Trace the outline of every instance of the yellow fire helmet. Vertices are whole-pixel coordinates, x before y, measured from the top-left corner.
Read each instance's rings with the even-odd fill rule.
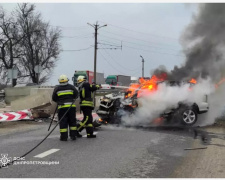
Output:
[[[69,80],[66,75],[60,75],[59,80],[58,78],[59,83],[64,83],[69,81]]]
[[[77,83],[80,83],[86,80],[86,77],[84,76],[78,76],[77,81]]]

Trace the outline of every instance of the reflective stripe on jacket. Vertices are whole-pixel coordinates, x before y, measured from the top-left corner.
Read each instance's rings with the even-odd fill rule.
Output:
[[[80,101],[80,106],[83,106],[94,107],[93,98],[93,92],[97,90],[98,88],[99,90],[99,85],[91,85],[87,82],[85,82],[81,85],[80,90],[80,97],[81,103]]]
[[[70,103],[65,103],[62,105],[58,105],[58,109],[64,108],[75,107],[77,106],[74,104],[73,105],[70,101]],[[72,104],[72,106],[70,105]]]
[[[58,109],[62,108],[66,108],[70,107],[74,100],[77,99],[78,95],[78,91],[77,90],[73,85],[69,84],[61,84],[57,86],[56,86],[53,92],[52,96],[52,100],[58,103]],[[72,106],[72,107],[76,107],[74,103]]]

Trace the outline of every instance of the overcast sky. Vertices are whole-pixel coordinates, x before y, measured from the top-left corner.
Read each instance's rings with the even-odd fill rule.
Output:
[[[101,25],[107,24],[107,26],[99,29],[98,36],[97,72],[102,72],[105,76],[109,75],[120,74],[140,77],[142,74],[141,59],[140,54],[145,60],[144,76],[150,76],[151,70],[163,65],[169,70],[173,69],[174,65],[181,65],[185,60],[179,38],[186,27],[191,21],[193,14],[196,10],[197,6],[192,4],[176,3],[95,3],[36,3],[36,10],[40,12],[44,21],[48,21],[53,26],[60,26],[62,33],[61,44],[63,51],[60,55],[57,65],[52,74],[51,78],[47,84],[54,85],[58,83],[57,79],[62,74],[66,74],[72,84],[72,77],[75,70],[94,70],[94,28],[86,23],[95,24],[97,21]],[[1,6],[9,12],[18,5],[11,3],[9,4],[1,3]],[[66,51],[68,50],[80,50],[78,51]],[[121,46],[122,41],[122,50]]]

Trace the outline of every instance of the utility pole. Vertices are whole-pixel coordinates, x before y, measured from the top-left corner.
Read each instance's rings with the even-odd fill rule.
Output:
[[[140,56],[142,59],[142,77],[144,77],[144,59],[140,54]]]
[[[96,73],[97,59],[97,49],[98,49],[97,45],[97,41],[98,29],[101,29],[99,28],[104,27],[108,25],[106,24],[102,26],[99,25],[97,21],[95,25],[94,23],[93,25],[89,23],[86,23],[91,26],[95,29],[95,44],[94,48],[95,46],[94,55],[94,81],[96,84]]]

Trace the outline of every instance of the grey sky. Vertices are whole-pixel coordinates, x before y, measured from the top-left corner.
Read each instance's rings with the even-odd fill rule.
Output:
[[[94,44],[94,29],[90,26],[86,24],[89,23],[94,24],[97,20],[100,25],[106,24],[109,26],[100,28],[98,35],[99,48],[111,48],[115,45],[120,46],[122,40],[122,49],[113,50],[109,49],[99,49],[97,57],[97,72],[104,72],[105,76],[112,74],[121,74],[141,77],[141,61],[140,54],[145,58],[145,76],[150,76],[150,71],[156,68],[160,65],[164,65],[170,71],[175,65],[179,65],[183,63],[185,59],[182,52],[182,48],[179,42],[179,37],[191,20],[193,12],[196,10],[196,6],[192,6],[181,3],[117,3],[40,3],[36,3],[36,10],[41,12],[43,20],[48,21],[54,26],[60,26],[62,31],[61,45],[63,50],[77,50],[89,48],[91,49],[76,51],[63,51],[60,55],[57,65],[48,84],[53,85],[57,84],[58,76],[65,73],[71,80],[75,70],[94,70],[94,48],[92,47]],[[17,4],[8,4],[0,3],[8,12],[14,8]]]

